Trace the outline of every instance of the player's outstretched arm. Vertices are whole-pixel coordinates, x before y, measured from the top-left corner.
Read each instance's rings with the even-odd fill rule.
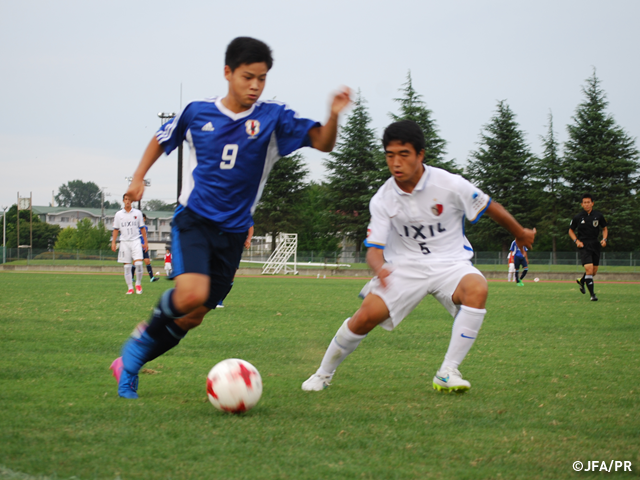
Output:
[[[156,137],[154,136],[148,145],[138,166],[135,172],[134,172],[132,180],[127,191],[127,194],[132,201],[140,201],[144,192],[144,177],[154,163],[164,152],[164,150],[158,142]]]
[[[515,238],[517,246],[521,248],[523,247],[532,248],[536,232],[535,228],[532,230],[523,228],[515,218],[501,205],[497,201],[492,201],[486,211],[487,215],[511,233]]]
[[[329,152],[333,150],[336,140],[339,115],[351,102],[351,91],[348,87],[344,87],[342,91],[337,93],[334,97],[331,106],[329,118],[325,124],[319,127],[315,127],[309,130],[309,135],[312,147],[324,152]]]

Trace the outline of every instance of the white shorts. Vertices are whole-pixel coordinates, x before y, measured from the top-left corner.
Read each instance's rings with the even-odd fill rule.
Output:
[[[165,263],[164,266],[164,268],[166,272],[170,272],[172,269],[171,263]]]
[[[400,324],[403,319],[416,308],[419,303],[429,294],[433,295],[447,310],[455,318],[461,306],[454,304],[451,298],[462,278],[469,274],[484,275],[469,262],[464,262],[448,263],[426,266],[388,266],[394,269],[386,279],[388,283],[386,289],[381,286],[379,279],[375,277],[365,285],[359,295],[363,298],[372,293],[380,297],[385,303],[390,313],[390,317],[379,325],[390,331]]]
[[[508,272],[511,273],[515,272],[515,265],[514,263],[510,263],[508,267]]]
[[[143,258],[142,246],[140,240],[134,241],[128,241],[120,242],[118,257],[118,263],[130,264],[137,260],[142,260]]]

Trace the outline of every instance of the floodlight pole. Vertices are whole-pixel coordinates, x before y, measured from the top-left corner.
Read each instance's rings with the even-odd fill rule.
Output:
[[[182,186],[182,175],[183,153],[183,146],[182,141],[178,147],[178,155],[177,178],[177,200],[176,204],[178,204],[181,192]],[[163,125],[172,119],[176,117],[176,115],[173,111],[172,113],[161,112],[157,114],[161,121],[161,125]]]

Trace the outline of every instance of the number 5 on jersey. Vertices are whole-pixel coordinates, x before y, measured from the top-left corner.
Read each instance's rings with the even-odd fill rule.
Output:
[[[222,154],[222,161],[220,165],[220,169],[230,169],[234,168],[236,160],[238,149],[238,144],[228,144],[224,146]]]

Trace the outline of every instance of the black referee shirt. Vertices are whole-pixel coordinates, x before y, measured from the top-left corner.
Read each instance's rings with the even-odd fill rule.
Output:
[[[600,229],[607,226],[607,222],[604,216],[601,212],[594,210],[593,209],[589,215],[585,210],[576,215],[570,223],[570,227],[574,232],[579,240],[583,242],[590,242],[598,240]]]

